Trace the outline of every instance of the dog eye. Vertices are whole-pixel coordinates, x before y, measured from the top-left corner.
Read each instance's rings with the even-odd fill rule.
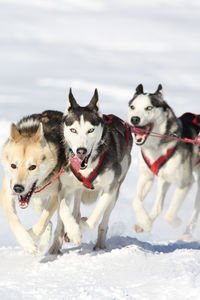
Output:
[[[94,132],[94,128],[92,128],[88,130],[88,133],[90,133]]]
[[[73,133],[77,133],[77,130],[73,128],[70,128],[70,131]]]
[[[36,165],[32,165],[27,169],[32,170],[36,169]]]
[[[144,109],[148,111],[149,111],[153,109],[153,106],[148,106]]]
[[[16,164],[11,164],[11,168],[16,169],[17,168]]]
[[[133,111],[135,108],[132,104],[130,107]]]

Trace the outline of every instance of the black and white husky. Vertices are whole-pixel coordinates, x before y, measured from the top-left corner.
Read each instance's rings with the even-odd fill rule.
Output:
[[[189,238],[194,227],[200,210],[200,165],[198,164],[200,160],[198,146],[192,144],[180,142],[180,141],[161,138],[156,138],[150,135],[152,131],[159,134],[164,135],[180,137],[185,137],[193,139],[198,135],[200,128],[200,123],[192,126],[186,126],[186,122],[184,122],[184,118],[178,119],[168,104],[164,101],[162,93],[162,87],[160,84],[155,93],[149,94],[143,92],[143,87],[141,84],[137,87],[133,97],[129,104],[128,116],[129,122],[136,130],[139,128],[135,135],[135,143],[142,148],[139,154],[140,176],[138,181],[136,195],[133,204],[134,209],[138,223],[135,227],[136,232],[151,231],[153,222],[160,213],[163,206],[163,201],[170,184],[174,184],[176,188],[168,209],[165,215],[165,220],[175,227],[179,225],[181,221],[177,215],[178,210],[191,187],[194,180],[193,171],[196,171],[198,175],[197,183],[198,187],[195,204],[195,208],[183,238]],[[150,214],[144,209],[143,201],[150,189],[156,174],[158,177],[158,183],[157,196]]]
[[[131,159],[132,138],[130,130],[122,120],[113,115],[106,116],[101,114],[98,107],[98,92],[96,90],[89,104],[84,107],[78,105],[70,89],[68,106],[64,114],[63,123],[63,137],[69,152],[69,158],[71,162],[71,166],[69,170],[63,174],[60,178],[62,185],[62,191],[60,197],[60,205],[59,214],[61,218],[58,221],[55,237],[53,244],[49,251],[51,253],[57,253],[61,249],[64,231],[66,232],[70,240],[78,245],[81,243],[81,234],[80,229],[86,230],[95,228],[101,219],[98,231],[98,238],[95,248],[105,248],[105,240],[108,227],[109,217],[118,197],[120,187],[125,177],[130,165]],[[96,207],[88,218],[79,218],[79,209],[80,201],[85,204],[89,204],[97,201]],[[79,192],[81,200],[76,200],[74,211],[72,216],[69,206],[75,192]]]

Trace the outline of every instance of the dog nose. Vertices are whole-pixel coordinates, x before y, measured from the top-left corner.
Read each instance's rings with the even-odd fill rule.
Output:
[[[87,150],[86,148],[81,147],[77,149],[77,154],[83,155],[86,154]]]
[[[138,125],[140,121],[140,118],[136,116],[133,116],[131,119],[131,123],[134,125]]]
[[[16,184],[15,186],[14,184],[13,190],[17,193],[19,194],[23,192],[24,191],[24,187],[22,185]]]

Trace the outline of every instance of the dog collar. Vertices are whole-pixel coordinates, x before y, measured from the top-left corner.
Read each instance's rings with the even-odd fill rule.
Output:
[[[175,153],[177,146],[176,146],[169,149],[168,150],[166,154],[161,156],[153,163],[150,162],[150,160],[144,152],[145,151],[141,150],[142,155],[145,162],[152,172],[157,176],[160,169],[173,155]]]
[[[99,162],[95,169],[90,173],[88,177],[84,177],[80,172],[78,172],[71,164],[69,168],[70,168],[72,172],[79,181],[83,183],[84,187],[88,188],[89,189],[94,189],[94,187],[92,183],[96,178],[100,172],[104,158],[105,154],[104,152],[100,157]]]

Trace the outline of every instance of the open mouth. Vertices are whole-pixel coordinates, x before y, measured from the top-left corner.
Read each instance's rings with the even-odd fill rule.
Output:
[[[139,127],[134,126],[132,127],[132,131],[135,135],[135,143],[138,145],[143,145],[146,141],[154,126],[154,124],[152,123],[150,123],[144,126],[137,126]]]
[[[89,155],[79,154],[75,155],[73,151],[70,148],[70,155],[69,159],[71,163],[72,167],[78,171],[81,169],[82,170],[86,169],[87,167],[89,158],[91,154],[91,153],[90,151]]]
[[[30,199],[33,193],[36,188],[36,181],[32,186],[30,190],[25,194],[18,194],[18,197],[19,207],[23,209],[27,208],[29,204]]]

